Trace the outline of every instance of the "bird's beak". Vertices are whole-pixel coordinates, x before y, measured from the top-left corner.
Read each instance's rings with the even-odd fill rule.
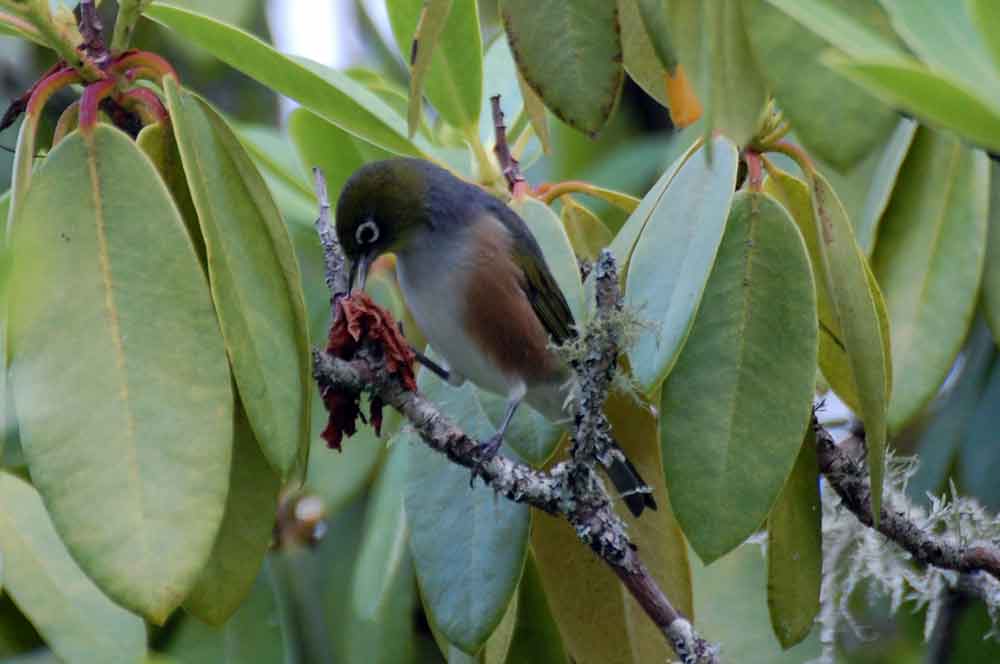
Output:
[[[349,278],[350,291],[353,292],[356,283],[359,290],[364,290],[366,279],[372,260],[372,253],[363,253],[356,261],[352,262]]]

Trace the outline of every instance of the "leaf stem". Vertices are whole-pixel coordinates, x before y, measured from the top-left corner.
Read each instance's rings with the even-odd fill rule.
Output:
[[[86,134],[93,130],[97,123],[99,107],[101,100],[110,95],[114,89],[116,82],[112,79],[105,79],[86,86],[80,101],[79,124],[80,130]]]
[[[801,147],[786,140],[781,140],[767,147],[768,151],[780,153],[785,155],[794,160],[803,172],[810,180],[814,178],[816,174],[815,164],[806,152]]]
[[[120,52],[126,50],[134,33],[135,26],[144,9],[150,4],[150,0],[120,0],[111,45],[112,52]]]

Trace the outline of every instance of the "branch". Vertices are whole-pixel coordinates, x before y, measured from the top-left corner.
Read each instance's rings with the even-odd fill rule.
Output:
[[[877,531],[907,551],[920,563],[963,573],[985,572],[1000,580],[1000,552],[995,548],[982,545],[964,546],[951,543],[944,538],[925,531],[906,516],[905,512],[893,510],[891,505],[883,505]],[[820,470],[841,499],[844,505],[865,526],[872,528],[869,479],[863,456],[850,453],[845,444],[838,445],[827,430],[813,416],[813,425],[817,439],[817,457]]]
[[[500,105],[501,95],[491,96],[492,113],[495,131],[495,141],[494,152],[499,162],[502,173],[507,182],[511,194],[517,199],[529,193],[527,183],[520,170],[519,162],[512,155],[507,139],[506,128],[504,124],[504,116]]]
[[[441,413],[435,405],[416,392],[405,389],[397,378],[388,372],[380,348],[365,347],[349,361],[318,351],[314,351],[314,376],[321,385],[356,394],[367,390],[402,413],[427,445],[461,466],[474,470],[496,492],[512,500],[567,519],[582,540],[607,563],[661,631],[684,664],[719,664],[717,650],[695,632],[690,622],[673,607],[639,557],[594,468],[596,456],[609,453],[610,430],[602,410],[617,355],[617,336],[592,334],[584,337],[588,355],[576,367],[580,381],[572,460],[558,464],[548,473],[498,454],[485,460],[480,456],[481,445]],[[335,298],[345,278],[344,260],[334,235],[329,231],[329,209],[324,178],[319,169],[314,169],[321,214],[317,224],[326,257],[326,279]],[[613,256],[605,250],[597,266],[598,317],[608,317],[621,305],[616,266]],[[498,100],[494,98],[494,108],[498,110]]]

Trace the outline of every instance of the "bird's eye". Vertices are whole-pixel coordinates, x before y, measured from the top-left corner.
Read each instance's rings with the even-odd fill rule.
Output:
[[[377,241],[379,237],[379,229],[377,225],[374,221],[368,220],[358,226],[355,233],[356,240],[360,245],[371,244]]]

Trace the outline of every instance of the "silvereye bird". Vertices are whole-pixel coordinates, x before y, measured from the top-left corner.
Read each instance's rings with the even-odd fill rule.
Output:
[[[551,420],[565,423],[571,419],[565,408],[573,374],[549,343],[562,344],[576,335],[573,317],[536,240],[523,220],[508,206],[481,189],[422,159],[396,158],[366,164],[351,176],[342,189],[336,211],[336,233],[351,266],[351,288],[357,283],[363,289],[369,265],[382,253],[394,252],[401,292],[419,328],[447,366],[426,365],[455,386],[467,380],[508,400],[505,415],[496,435],[483,446],[481,459],[494,455],[519,404],[524,401]],[[635,516],[645,507],[656,508],[655,502],[633,465],[624,456],[609,467],[607,473]]]

